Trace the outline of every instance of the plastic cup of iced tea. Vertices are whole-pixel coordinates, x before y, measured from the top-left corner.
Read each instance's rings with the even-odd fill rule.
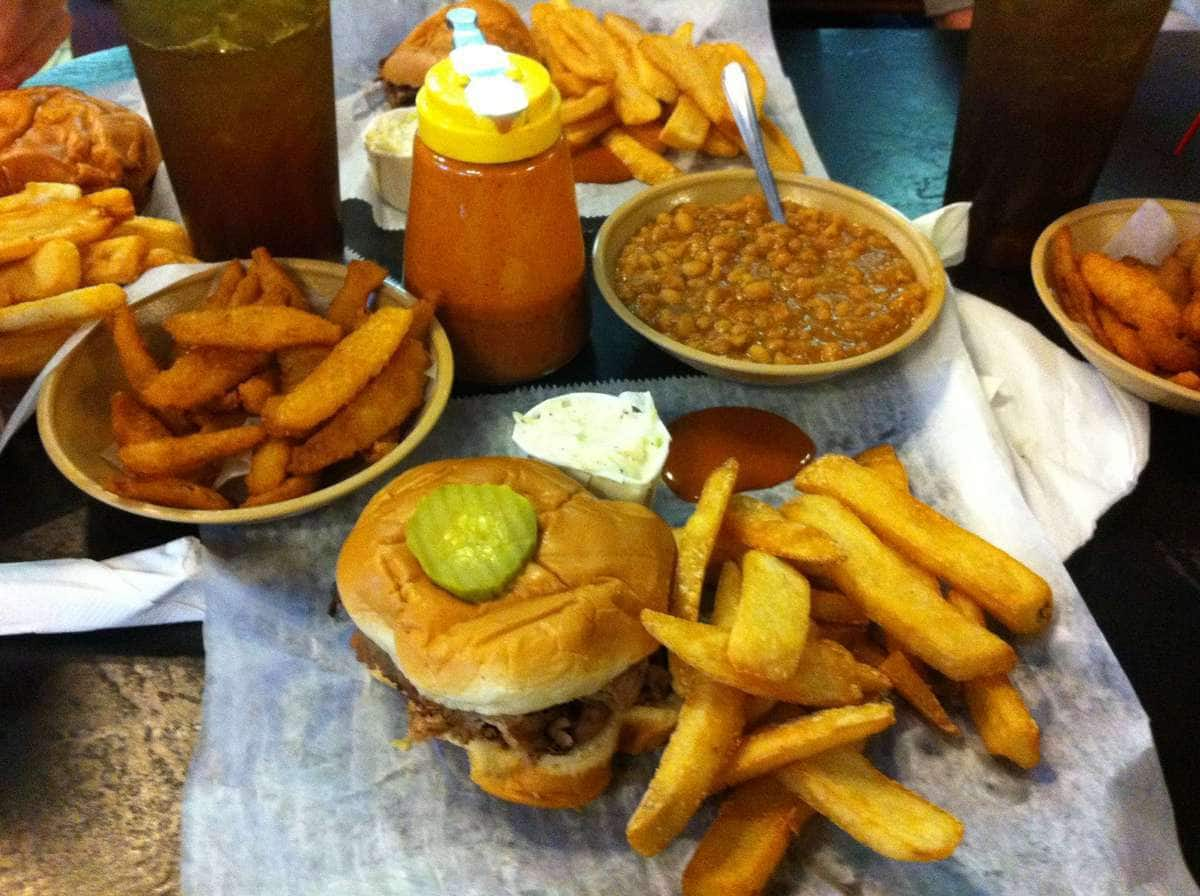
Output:
[[[252,248],[265,245],[274,255],[342,260],[342,243],[329,0],[118,0],[117,7],[149,113],[163,152],[169,178],[199,258],[206,260],[247,257]]]

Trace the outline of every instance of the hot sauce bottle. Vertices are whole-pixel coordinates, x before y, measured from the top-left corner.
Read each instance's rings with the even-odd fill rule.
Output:
[[[585,264],[582,234],[575,198],[571,158],[562,136],[559,115],[560,97],[545,68],[533,60],[484,43],[468,8],[451,11],[456,47],[447,58],[432,67],[417,97],[418,129],[415,144],[404,263],[405,286],[417,296],[439,301],[439,315],[454,348],[456,373],[470,382],[501,384],[531,380],[550,373],[572,359],[588,338],[588,315],[583,282]]]

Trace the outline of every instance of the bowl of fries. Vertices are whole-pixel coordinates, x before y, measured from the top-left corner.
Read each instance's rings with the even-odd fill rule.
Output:
[[[195,273],[130,306],[123,304],[89,332],[48,376],[38,401],[38,428],[49,457],[72,483],[101,502],[150,518],[194,524],[257,523],[307,512],[344,496],[394,468],[427,436],[445,408],[454,375],[450,342],[427,305],[382,282],[387,271],[371,262],[352,262],[350,266],[312,260],[274,259],[260,248],[248,265],[236,261]]]
[[[633,330],[689,366],[716,377],[764,385],[792,385],[834,377],[882,361],[914,343],[933,325],[944,303],[946,276],[935,248],[899,212],[874,197],[844,185],[799,174],[777,172],[775,177],[782,200],[838,214],[875,230],[890,240],[911,267],[915,280],[924,290],[923,306],[907,328],[898,337],[866,352],[837,360],[808,363],[769,363],[732,358],[696,349],[652,327],[633,312],[618,295],[618,268],[623,247],[644,227],[660,215],[688,202],[703,206],[723,204],[760,192],[753,169],[731,169],[690,174],[647,189],[617,209],[602,225],[593,249],[593,270],[600,291],[613,312]]]
[[[1109,259],[1100,252],[1146,200],[1134,198],[1097,203],[1068,213],[1048,226],[1035,245],[1030,262],[1038,296],[1075,347],[1112,382],[1142,399],[1185,413],[1200,414],[1200,203],[1173,200],[1157,200],[1174,221],[1180,238],[1179,246],[1156,267],[1125,259]]]

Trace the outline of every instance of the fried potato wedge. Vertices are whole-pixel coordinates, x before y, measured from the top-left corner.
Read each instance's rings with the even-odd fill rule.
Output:
[[[677,102],[662,129],[659,136],[661,141],[667,146],[685,151],[699,149],[704,143],[710,128],[710,123],[700,108],[690,96],[685,94]]]
[[[111,237],[138,236],[145,240],[147,249],[163,249],[182,256],[191,256],[194,252],[193,244],[182,224],[171,220],[140,216],[133,216],[116,225],[110,233]]]
[[[1042,630],[1052,616],[1052,593],[1047,581],[1002,550],[961,527],[906,492],[893,487],[883,476],[840,455],[826,455],[806,467],[796,476],[796,486],[803,491],[833,497],[854,511],[880,538],[901,552],[909,561],[931,571],[973,597],[1011,630],[1025,635]]]
[[[316,476],[290,476],[274,489],[254,495],[249,496],[240,506],[249,507],[261,506],[294,499],[310,493],[316,489],[318,482]]]
[[[0,266],[0,307],[10,304],[48,297],[79,288],[83,282],[81,253],[75,244],[66,239],[54,239],[46,242],[27,258]]]
[[[784,561],[761,551],[751,550],[743,557],[741,596],[730,632],[727,651],[731,664],[742,672],[776,681],[785,681],[795,674],[807,643],[810,609],[810,585],[802,574]]]
[[[261,425],[246,425],[227,429],[155,439],[122,446],[118,452],[123,467],[128,471],[147,477],[172,477],[198,469],[211,462],[251,449],[266,438],[266,431]]]
[[[111,422],[114,439],[119,447],[169,437],[173,434],[156,415],[129,393],[124,391],[116,391],[110,399]]]
[[[237,307],[178,312],[164,320],[164,327],[179,344],[189,346],[211,346],[252,351],[275,351],[279,349],[307,345],[333,345],[342,338],[342,327],[318,315],[286,306],[266,306],[257,304]]]
[[[852,748],[837,748],[795,763],[776,772],[776,776],[789,790],[856,840],[883,855],[899,861],[923,862],[940,860],[951,855],[963,837],[963,825],[958,819],[878,771],[868,759]]]
[[[731,499],[724,519],[722,533],[748,548],[755,549],[809,566],[818,566],[844,559],[845,552],[825,533],[813,527],[789,520],[777,509],[763,502],[746,495],[734,495]]]
[[[179,356],[170,367],[164,370],[138,390],[143,400],[157,410],[188,410],[202,406],[224,394],[266,366],[270,359],[270,354],[217,347],[198,347]]]
[[[956,737],[961,736],[961,731],[949,716],[941,702],[917,669],[901,650],[892,650],[877,667],[891,682],[895,690],[924,718],[935,727],[947,735]]]
[[[388,274],[387,269],[369,260],[354,259],[347,264],[346,278],[331,302],[325,316],[348,332],[354,329],[365,320],[368,313],[367,304],[369,296],[381,287]]]
[[[656,750],[666,744],[678,721],[679,708],[674,706],[637,705],[630,708],[623,717],[618,742],[618,751],[630,755],[635,755]]]
[[[618,126],[606,131],[601,140],[629,169],[639,181],[649,184],[657,184],[681,175],[681,170],[660,155],[642,144],[634,137]]]
[[[90,319],[102,317],[126,303],[125,290],[114,284],[101,284],[72,290],[49,297],[26,301],[0,308],[0,333],[23,331],[35,331],[59,328],[68,324],[77,324]]]
[[[1096,252],[1087,252],[1079,259],[1079,266],[1082,277],[1097,299],[1109,307],[1125,322],[1141,329],[1146,323],[1152,321],[1171,331],[1177,330],[1179,323],[1179,308],[1167,293],[1160,288],[1152,272],[1127,265]]]
[[[111,236],[85,246],[82,253],[82,281],[84,285],[111,283],[126,285],[136,280],[145,268],[144,263],[148,250],[145,238],[135,233],[122,236]]]
[[[698,620],[704,576],[737,480],[738,466],[736,459],[729,458],[709,474],[702,488],[695,510],[684,526],[678,538],[677,566],[671,602],[672,613],[683,619],[693,621]]]
[[[124,476],[114,476],[105,484],[108,490],[123,497],[167,507],[201,510],[226,510],[232,508],[232,504],[216,490],[184,479],[166,478],[141,479]]]
[[[54,329],[31,332],[0,333],[0,379],[17,379],[36,376],[64,343],[77,330],[73,325]]]
[[[698,50],[687,42],[659,35],[645,35],[638,45],[652,64],[670,77],[683,92],[692,97],[711,123],[721,123],[727,114],[727,104],[718,82],[713,76]]]
[[[288,474],[288,464],[292,449],[291,444],[284,439],[268,439],[257,446],[251,454],[250,467],[245,479],[245,485],[250,496],[258,495],[270,492],[282,485]]]

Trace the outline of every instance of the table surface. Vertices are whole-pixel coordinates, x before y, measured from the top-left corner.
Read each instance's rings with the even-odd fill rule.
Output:
[[[198,723],[204,662],[199,624],[66,635],[0,638],[0,892],[57,893],[81,890],[134,894],[178,892],[179,797]],[[1151,458],[1136,490],[1104,515],[1092,540],[1067,560],[1068,569],[1146,707],[1174,804],[1181,842],[1193,874],[1200,875],[1200,813],[1190,776],[1200,725],[1193,704],[1200,671],[1200,420],[1151,407]],[[778,30],[776,37],[784,69],[793,80],[805,117],[832,178],[873,193],[913,217],[941,205],[965,50],[964,35],[926,30]],[[17,437],[0,465],[0,561],[80,556],[102,558],[162,542],[190,530],[122,514],[75,491],[50,465],[30,424]],[[1200,144],[1178,158],[1170,151],[1200,106],[1200,34],[1162,34],[1096,192],[1096,199],[1155,195],[1200,201]],[[594,346],[554,378],[561,383],[690,372],[624,328],[601,301],[593,301]],[[963,266],[951,272],[955,283],[1009,308],[1066,349],[1074,351],[1037,300],[1028,271],[1004,275]],[[343,204],[348,245],[399,270],[400,243],[374,228],[365,203]],[[116,49],[75,61],[46,78],[85,87],[129,76],[128,55]],[[590,241],[600,222],[588,220],[584,231]]]

